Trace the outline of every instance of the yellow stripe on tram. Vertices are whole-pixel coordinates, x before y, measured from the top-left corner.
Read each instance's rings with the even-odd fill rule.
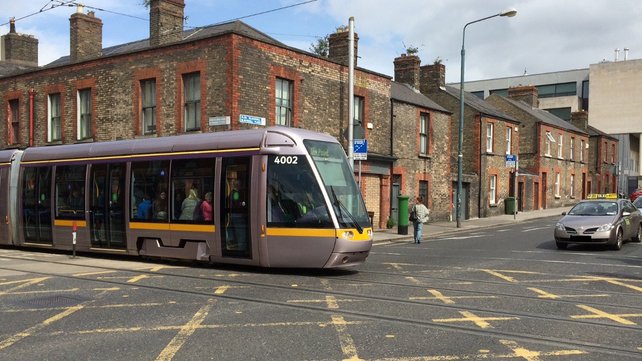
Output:
[[[163,223],[141,222],[130,222],[130,229],[143,230],[170,231],[176,231],[199,232],[208,232],[212,233],[215,232],[216,228],[214,225],[206,224],[173,224]]]
[[[57,219],[55,220],[54,221],[54,225],[60,227],[73,227],[73,223],[75,222],[77,226],[77,227],[82,228],[87,227],[87,222],[83,220],[75,220],[77,221],[69,220],[61,220]]]
[[[336,229],[323,229],[301,228],[267,228],[266,231],[267,236],[279,236],[302,237],[336,237]]]

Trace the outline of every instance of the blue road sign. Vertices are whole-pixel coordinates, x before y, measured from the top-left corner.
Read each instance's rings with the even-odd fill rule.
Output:
[[[354,139],[353,142],[353,147],[354,159],[357,160],[367,160],[367,140],[365,139]]]

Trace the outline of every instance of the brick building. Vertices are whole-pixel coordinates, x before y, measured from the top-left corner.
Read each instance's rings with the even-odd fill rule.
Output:
[[[589,149],[594,150],[588,153],[588,175],[586,187],[587,193],[617,193],[619,172],[618,165],[620,161],[618,157],[619,142],[617,138],[588,125],[588,112],[584,111],[579,111],[571,113],[571,123],[580,129],[587,131],[589,135]]]
[[[461,202],[463,219],[494,216],[505,212],[504,201],[508,196],[514,196],[513,169],[506,167],[506,154],[515,154],[519,146],[519,133],[514,131],[519,124],[518,120],[502,112],[488,103],[468,93],[465,93],[463,153],[462,166],[463,170]],[[450,178],[451,188],[451,203],[454,204],[457,181],[457,171],[460,97],[458,89],[445,85],[445,66],[441,64],[425,65],[421,67],[419,57],[405,54],[395,59],[395,80],[409,83],[453,114],[450,125],[451,141],[449,147],[444,149],[449,155],[445,161],[453,171]],[[456,207],[452,206],[451,218],[456,219]]]
[[[526,186],[525,192],[520,198],[526,202],[522,205],[526,209],[542,209],[572,205],[585,196],[588,172],[588,134],[570,123],[546,111],[539,109],[537,105],[538,101],[537,88],[532,86],[509,87],[508,98],[495,94],[488,97],[486,101],[521,121],[520,134],[519,161],[520,169],[524,169],[528,173],[534,175],[532,188]]]
[[[431,211],[431,219],[448,220],[451,210],[450,196],[451,192],[451,170],[449,166],[449,150],[452,140],[450,130],[451,114],[446,110],[408,84],[392,82],[392,106],[393,126],[391,130],[391,145],[397,158],[393,170],[392,191],[393,213],[396,208],[394,204],[397,193],[409,196],[412,205],[416,196],[422,196],[425,204]]]
[[[305,128],[334,135],[348,149],[348,32],[339,32],[330,36],[330,56],[326,58],[288,46],[239,21],[187,30],[183,30],[184,0],[152,0],[150,6],[150,39],[102,48],[102,22],[93,12],[85,13],[81,8],[70,17],[70,54],[42,67],[37,67],[37,39],[15,33],[15,27],[3,38],[5,53],[0,64],[0,91],[4,104],[0,111],[0,147],[17,148],[164,136],[200,132],[213,132],[267,125],[279,125]],[[396,165],[395,160],[408,158],[404,148],[395,149],[390,132],[401,124],[412,124],[415,132],[420,113],[425,112],[439,123],[445,122],[445,114],[420,104],[411,105],[421,110],[404,112],[393,118],[391,100],[392,81],[388,76],[357,67],[355,73],[354,102],[355,106],[354,137],[369,139],[368,160],[361,163],[361,188],[365,195],[367,208],[375,213],[375,226],[384,227],[392,209],[391,199],[393,174],[415,174],[413,162]],[[421,180],[430,183],[428,173],[439,167],[432,165],[421,168]],[[406,183],[409,190],[419,189],[419,185]],[[355,60],[357,59],[358,39],[355,35]],[[420,160],[414,148],[411,156]],[[440,128],[439,138],[447,139]],[[443,200],[428,202],[442,205]],[[402,119],[408,114],[412,119]]]

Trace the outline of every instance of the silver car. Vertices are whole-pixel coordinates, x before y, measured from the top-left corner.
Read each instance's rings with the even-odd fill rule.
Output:
[[[618,199],[614,197],[611,198],[588,199],[579,202],[567,213],[561,213],[564,217],[556,224],[554,234],[556,244],[559,249],[565,249],[568,244],[605,244],[616,250],[621,248],[625,239],[639,242],[642,236],[642,214],[628,199]]]

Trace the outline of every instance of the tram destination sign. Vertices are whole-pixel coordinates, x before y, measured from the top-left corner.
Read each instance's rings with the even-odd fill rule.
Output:
[[[354,160],[367,160],[367,156],[368,144],[366,139],[354,139],[353,142],[353,154]]]

